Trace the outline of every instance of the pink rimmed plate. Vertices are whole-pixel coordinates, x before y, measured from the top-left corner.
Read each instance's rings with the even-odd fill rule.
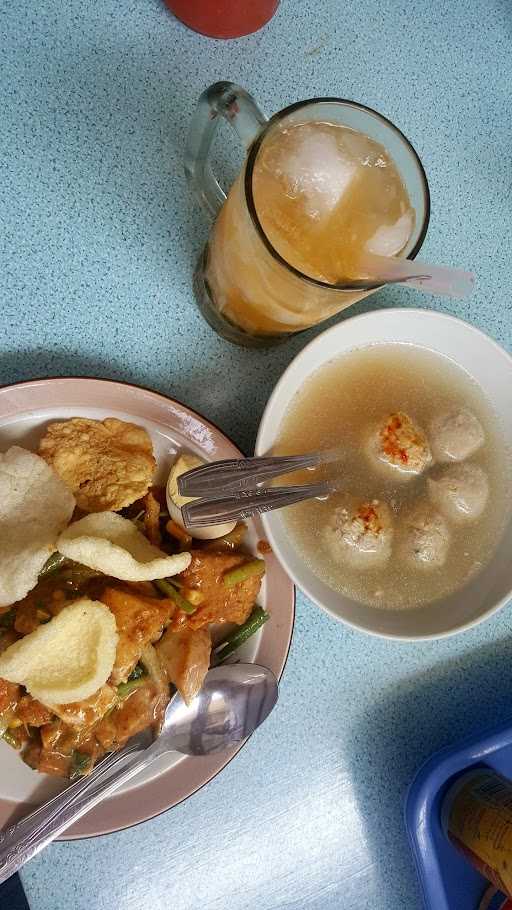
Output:
[[[150,432],[158,465],[157,481],[164,482],[176,453],[182,450],[194,452],[209,461],[242,455],[234,443],[209,421],[179,402],[152,391],[124,383],[90,378],[52,378],[25,382],[0,389],[0,452],[14,444],[19,444],[35,451],[45,426],[50,421],[78,416],[100,419],[113,416],[142,425]],[[119,830],[149,819],[181,802],[218,774],[240,749],[236,748],[220,755],[198,758],[173,754],[159,760],[153,767],[130,782],[116,795],[93,810],[66,833],[66,839],[93,836]],[[266,557],[267,570],[259,601],[271,613],[271,617],[257,636],[249,641],[240,652],[242,659],[257,662],[271,669],[279,679],[282,673],[289,649],[294,619],[294,587],[273,554]],[[0,828],[58,791],[62,785],[57,779],[41,775],[26,767],[14,750],[0,740]],[[264,536],[261,524],[254,520],[249,527],[248,543],[255,554],[258,541]]]

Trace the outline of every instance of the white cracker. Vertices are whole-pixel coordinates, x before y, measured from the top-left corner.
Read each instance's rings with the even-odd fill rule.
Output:
[[[0,456],[0,606],[7,606],[23,598],[36,584],[40,572],[48,558],[55,550],[58,536],[68,523],[74,510],[75,500],[62,480],[41,457],[20,447],[14,446]]]
[[[69,526],[60,536],[58,542],[58,549],[61,554],[73,560],[117,579],[134,582],[164,578],[175,575],[187,568],[192,557],[186,552],[175,555],[168,555],[149,543],[146,537],[137,530],[133,522],[113,512],[98,512],[90,514]]]

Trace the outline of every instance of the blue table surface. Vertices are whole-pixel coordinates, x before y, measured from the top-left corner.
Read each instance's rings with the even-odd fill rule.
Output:
[[[466,318],[512,348],[511,302],[512,3],[505,0],[433,0],[413,4],[400,0],[283,0],[275,19],[256,36],[221,43],[196,35],[174,20],[159,0],[42,0],[30,3],[14,0],[0,4],[1,65],[0,182],[1,259],[0,383],[54,374],[83,374],[131,380],[175,396],[211,417],[247,451],[253,446],[258,419],[275,381],[312,332],[265,352],[236,349],[215,336],[197,313],[191,292],[191,270],[208,230],[184,183],[182,160],[187,126],[198,95],[212,81],[229,78],[250,89],[268,114],[299,98],[330,94],[358,100],[383,112],[411,138],[424,163],[432,192],[432,219],[422,256],[433,261],[476,269],[478,291],[465,303],[417,296],[404,288],[387,289],[350,312],[386,306],[428,305]],[[402,823],[403,794],[418,764],[434,750],[511,713],[512,649],[508,609],[472,631],[443,642],[404,644],[373,639],[338,625],[299,594],[294,638],[277,709],[237,758],[216,779],[179,807],[134,829],[88,841],[57,844],[27,865],[22,876],[32,910],[116,910],[123,908],[234,910],[419,909],[420,897]],[[237,160],[227,126],[217,152],[227,178]]]

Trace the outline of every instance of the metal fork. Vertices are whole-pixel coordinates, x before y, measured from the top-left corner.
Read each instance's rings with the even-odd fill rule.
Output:
[[[340,460],[342,453],[339,447],[321,452],[286,456],[265,456],[223,460],[204,465],[182,474],[178,479],[178,491],[182,496],[213,498],[222,493],[256,489],[260,483],[300,469],[311,469],[320,465]]]
[[[226,460],[202,466],[184,474],[177,480],[180,494],[199,498],[182,506],[182,515],[185,525],[192,529],[229,521],[237,521],[313,498],[325,497],[339,489],[339,482],[330,480],[310,484],[268,488],[258,486],[263,482],[293,471],[306,468],[311,469],[319,465],[339,460],[342,453],[337,448],[318,453],[309,453],[305,455],[256,457],[244,459]]]
[[[251,490],[238,490],[230,496],[200,499],[182,506],[181,510],[185,526],[192,529],[220,523],[249,519],[255,515],[281,508],[309,499],[326,497],[340,489],[339,483],[335,481],[326,481],[312,484]]]

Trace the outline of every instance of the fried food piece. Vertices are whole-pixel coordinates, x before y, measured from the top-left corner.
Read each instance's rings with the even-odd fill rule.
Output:
[[[47,560],[56,549],[56,542],[60,532],[67,526],[75,507],[75,501],[62,479],[38,456],[20,447],[13,446],[0,456],[0,607],[8,606],[22,599],[37,583],[39,574]]]
[[[133,522],[114,512],[101,512],[88,515],[71,524],[56,542],[60,553],[73,561],[99,572],[127,582],[138,582],[169,577],[183,571],[190,561],[190,555],[186,552],[170,555],[153,546],[143,534],[138,531]]]
[[[48,706],[80,701],[94,695],[110,676],[115,660],[118,639],[115,618],[104,604],[87,598],[81,598],[66,608],[50,621],[11,645],[0,657],[0,676],[8,681],[23,685],[33,697]]]
[[[160,503],[154,495],[152,491],[149,491],[144,498],[143,501],[145,512],[143,520],[145,533],[151,544],[156,547],[160,547],[162,540],[159,521],[160,517]]]
[[[416,475],[422,473],[432,460],[430,449],[425,435],[421,429],[415,425],[410,417],[403,412],[398,411],[388,416],[370,435],[367,446],[368,453],[374,462],[409,475]]]
[[[105,716],[94,729],[94,735],[104,751],[111,751],[119,749],[128,739],[150,726],[158,724],[159,715],[161,711],[161,696],[156,685],[149,679],[144,685],[136,690],[123,701],[121,705]]]
[[[40,727],[50,722],[53,716],[51,710],[29,695],[21,697],[16,709],[16,716],[23,724],[36,727]]]
[[[116,689],[106,683],[95,693],[87,699],[82,700],[82,701],[52,706],[53,712],[67,725],[79,728],[90,728],[108,712],[117,701],[117,693]]]
[[[189,616],[179,614],[183,621],[179,626],[195,630],[211,623],[233,622],[240,625],[247,619],[254,605],[261,583],[262,575],[254,575],[230,588],[223,585],[223,577],[225,573],[247,562],[251,558],[239,553],[224,553],[201,550],[191,551],[192,560],[188,568],[178,576],[185,588],[200,591],[205,599],[194,613]]]
[[[4,679],[0,678],[0,722],[5,720],[9,721],[13,718],[14,712],[22,697],[21,693],[22,689],[19,685],[11,683]],[[3,729],[4,724],[0,723]]]
[[[173,631],[169,628],[155,647],[161,663],[169,679],[179,691],[188,705],[200,690],[209,667],[212,642],[209,630],[205,628],[196,630],[185,629],[181,631]]]
[[[160,638],[164,628],[169,622],[175,610],[174,604],[167,599],[145,597],[109,586],[101,596],[102,602],[108,607],[115,617],[118,635],[118,641],[115,661],[110,680],[114,686],[125,681],[139,660],[145,647]]]
[[[53,468],[75,495],[78,507],[87,512],[97,512],[107,510],[118,510],[129,505],[146,494],[151,483],[156,465],[151,440],[146,430],[140,426],[113,418],[100,421],[84,418],[73,418],[66,421],[49,424],[39,447],[39,453]]]

